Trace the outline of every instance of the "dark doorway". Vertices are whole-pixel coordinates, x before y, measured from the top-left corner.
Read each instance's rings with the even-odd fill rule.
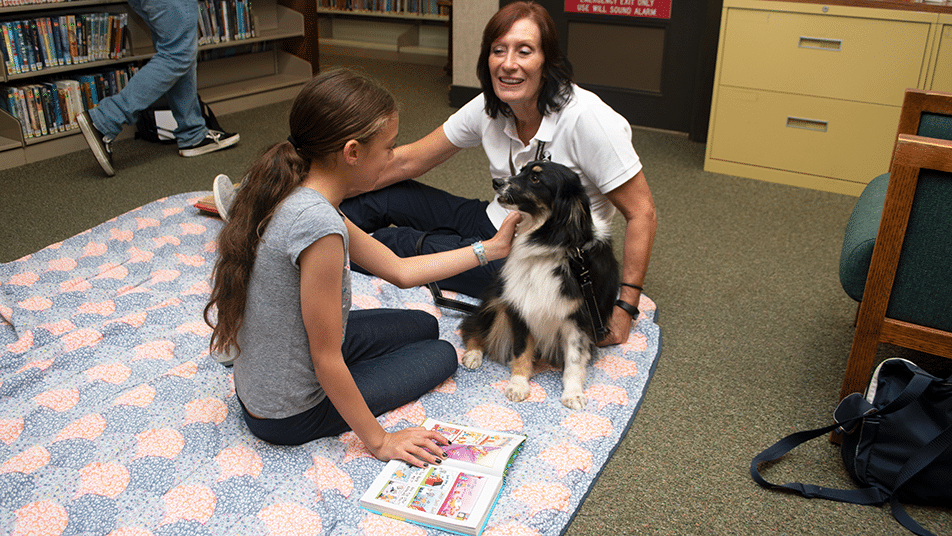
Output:
[[[566,12],[566,0],[536,0],[549,11],[557,25],[563,50],[573,65],[576,84],[593,91],[634,125],[688,133],[694,141],[705,141],[706,137],[716,57],[720,15],[722,0],[670,0],[670,18],[605,15]],[[508,4],[513,0],[502,0],[501,5]]]

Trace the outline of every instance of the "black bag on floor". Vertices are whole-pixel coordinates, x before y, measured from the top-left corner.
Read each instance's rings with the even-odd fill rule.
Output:
[[[140,113],[137,121],[135,139],[141,139],[155,143],[169,144],[176,143],[174,135],[175,121],[171,116],[171,111],[165,100],[161,100]],[[221,131],[222,129],[210,107],[199,96],[199,101],[206,128]]]
[[[889,501],[894,516],[904,527],[921,536],[932,535],[908,515],[900,502],[948,507],[952,505],[952,378],[942,379],[929,374],[907,360],[894,358],[883,361],[873,374],[865,396],[860,393],[854,393],[843,399],[834,411],[835,423],[827,427],[794,433],[782,439],[755,457],[750,466],[751,477],[763,487],[791,490],[809,498],[818,498],[867,505],[881,505]],[[797,446],[809,440],[836,431],[842,438],[842,456],[846,469],[862,489],[834,489],[799,483],[773,484],[763,479],[758,469],[759,464],[776,460]]]

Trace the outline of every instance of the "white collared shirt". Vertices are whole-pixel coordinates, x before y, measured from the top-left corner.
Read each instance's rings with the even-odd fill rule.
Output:
[[[544,142],[542,157],[564,165],[579,174],[592,203],[593,215],[610,222],[616,210],[604,194],[613,190],[637,174],[643,167],[631,143],[631,128],[627,120],[602,101],[598,96],[573,84],[573,95],[563,109],[543,117],[542,123],[527,147],[518,137],[514,120],[500,115],[493,120],[485,113],[485,100],[482,94],[476,97],[447,119],[443,126],[444,132],[451,143],[460,148],[470,148],[481,144],[489,160],[491,178],[508,177],[536,158],[540,142]],[[508,212],[494,199],[487,209],[487,215],[498,229]]]

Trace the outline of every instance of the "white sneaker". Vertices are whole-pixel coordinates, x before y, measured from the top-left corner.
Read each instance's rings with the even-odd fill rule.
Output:
[[[88,111],[84,111],[75,116],[84,137],[95,157],[105,173],[109,176],[114,176],[116,172],[114,167],[111,146],[113,140],[103,135],[94,125]]]
[[[228,211],[233,203],[236,195],[236,188],[229,177],[223,174],[220,174],[214,178],[213,187],[213,195],[216,208],[222,220],[228,222]]]
[[[197,144],[191,147],[179,149],[179,154],[184,157],[192,157],[202,155],[230,147],[238,143],[240,139],[240,135],[236,133],[228,133],[210,129],[204,138]]]
[[[227,350],[224,354],[216,353],[212,354],[218,363],[226,367],[231,367],[235,358],[237,357],[234,350],[234,347],[229,345]]]

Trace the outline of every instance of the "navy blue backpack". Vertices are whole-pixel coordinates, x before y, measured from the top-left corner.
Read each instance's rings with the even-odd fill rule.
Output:
[[[834,411],[834,424],[823,428],[794,433],[780,440],[754,458],[750,468],[752,478],[763,487],[794,491],[808,498],[818,498],[865,505],[881,505],[888,502],[896,519],[906,528],[919,536],[933,536],[908,515],[900,502],[947,507],[952,506],[952,378],[941,379],[926,372],[908,360],[893,358],[882,362],[872,376],[866,395],[854,393],[843,399]],[[759,464],[776,460],[800,444],[831,432],[839,434],[842,440],[842,456],[846,470],[863,489],[835,489],[800,483],[775,484],[767,481],[759,474]]]

